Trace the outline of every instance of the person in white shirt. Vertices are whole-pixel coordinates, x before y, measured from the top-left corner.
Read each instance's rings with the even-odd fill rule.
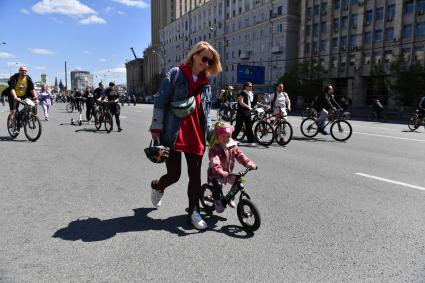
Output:
[[[268,101],[270,105],[274,115],[278,115],[278,117],[286,117],[288,113],[286,113],[291,111],[291,103],[290,99],[288,95],[284,90],[284,86],[281,82],[276,85],[276,92],[270,94]]]

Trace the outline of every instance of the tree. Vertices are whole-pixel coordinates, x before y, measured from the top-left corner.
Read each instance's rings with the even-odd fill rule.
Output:
[[[407,65],[402,56],[401,55],[398,59],[391,64],[391,81],[390,86],[394,93],[394,98],[405,106],[415,104],[421,97],[425,95],[425,70],[423,66],[417,62],[408,66]]]
[[[388,90],[387,86],[391,85],[390,84],[389,75],[386,73],[384,64],[382,63],[378,63],[380,64],[375,64],[371,70],[370,77],[370,84],[371,82],[370,88],[372,93],[371,93],[373,98],[377,98],[386,102],[388,98]]]

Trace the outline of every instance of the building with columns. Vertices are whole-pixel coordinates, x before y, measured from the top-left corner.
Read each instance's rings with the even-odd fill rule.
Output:
[[[127,90],[127,94],[130,95],[142,96],[143,94],[144,86],[143,82],[144,66],[144,59],[142,58],[136,58],[136,59],[126,62],[125,67],[126,65],[126,74]]]

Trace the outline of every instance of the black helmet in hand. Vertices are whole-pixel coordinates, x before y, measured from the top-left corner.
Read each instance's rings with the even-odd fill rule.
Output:
[[[170,149],[171,148],[160,145],[154,145],[153,147],[152,142],[149,147],[145,148],[144,151],[148,159],[154,163],[162,163],[169,159]]]

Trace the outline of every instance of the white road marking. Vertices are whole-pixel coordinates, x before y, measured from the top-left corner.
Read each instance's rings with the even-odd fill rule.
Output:
[[[425,142],[425,140],[418,139],[414,139],[401,137],[392,136],[376,134],[367,133],[357,132],[357,131],[352,133],[356,134],[372,136],[388,138],[403,140],[415,141],[420,142]]]
[[[355,175],[361,176],[377,180],[381,181],[395,184],[411,188],[419,190],[425,191],[425,188],[423,187],[418,186],[405,183],[397,181],[384,178],[376,176],[366,174],[362,173],[355,173]]]

